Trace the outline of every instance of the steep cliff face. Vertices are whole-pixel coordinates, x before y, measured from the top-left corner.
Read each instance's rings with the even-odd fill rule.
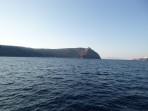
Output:
[[[97,53],[93,50],[91,48],[87,48],[83,50],[81,54],[81,58],[90,58],[97,59],[101,59],[101,58],[98,53]]]
[[[90,48],[73,48],[57,49],[36,49],[21,47],[14,46],[10,46],[0,45],[0,56],[5,56],[22,57],[51,57],[68,58],[84,58],[97,59],[101,59],[99,55],[95,51]]]
[[[90,58],[95,59],[101,59],[101,58],[98,53],[97,53],[93,50],[90,48],[77,48],[77,52],[79,57],[82,58],[88,58],[92,59]]]

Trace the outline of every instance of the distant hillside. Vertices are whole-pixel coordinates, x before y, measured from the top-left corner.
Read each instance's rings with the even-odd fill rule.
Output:
[[[72,48],[56,49],[37,49],[22,47],[14,46],[10,46],[0,45],[0,56],[15,57],[51,57],[68,58],[84,58],[97,59],[101,59],[98,53],[97,53],[93,50],[90,48]]]

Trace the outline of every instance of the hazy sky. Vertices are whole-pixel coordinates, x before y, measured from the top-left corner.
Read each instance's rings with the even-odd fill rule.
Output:
[[[126,59],[143,57],[148,55],[148,0],[0,0],[0,44],[7,45],[11,45],[24,46],[36,48],[65,48],[86,47],[90,47],[99,53],[102,58],[112,57],[121,58],[126,58]]]

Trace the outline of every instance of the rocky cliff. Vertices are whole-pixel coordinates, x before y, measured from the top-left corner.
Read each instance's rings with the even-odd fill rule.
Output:
[[[101,59],[98,53],[97,53],[93,50],[90,48],[72,48],[56,49],[37,49],[29,48],[14,46],[10,46],[0,45],[0,56],[17,57],[51,57],[68,58],[84,58],[97,59]]]

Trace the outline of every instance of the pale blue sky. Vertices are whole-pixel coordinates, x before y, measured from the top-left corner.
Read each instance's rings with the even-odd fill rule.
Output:
[[[0,0],[0,44],[7,45],[13,45],[30,47],[37,48],[61,48],[90,47],[96,51],[100,54],[102,58],[112,57],[129,59],[133,58],[137,58],[141,57],[148,56],[148,0]]]

